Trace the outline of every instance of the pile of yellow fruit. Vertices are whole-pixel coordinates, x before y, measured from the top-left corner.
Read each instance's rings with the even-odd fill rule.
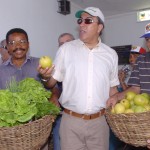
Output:
[[[129,92],[127,92],[127,93],[124,99],[123,99],[118,103],[111,109],[111,113],[117,114],[124,113],[139,113],[143,112],[150,111],[150,95],[146,93],[138,94],[135,93],[131,91]]]

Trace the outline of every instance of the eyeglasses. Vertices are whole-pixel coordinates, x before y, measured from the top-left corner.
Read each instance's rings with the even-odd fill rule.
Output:
[[[29,42],[26,40],[20,40],[18,41],[9,41],[8,44],[12,46],[16,45],[18,42],[20,45],[24,45]]]
[[[85,18],[87,19],[79,18],[77,21],[78,24],[81,24],[83,22],[86,24],[90,24],[94,22],[97,22],[95,21],[91,18]]]

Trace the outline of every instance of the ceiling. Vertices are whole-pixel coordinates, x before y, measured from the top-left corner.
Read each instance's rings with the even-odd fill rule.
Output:
[[[122,14],[132,12],[139,10],[146,9],[150,8],[150,0],[69,0],[71,1],[82,8],[85,8],[91,6],[95,7],[99,7],[103,13],[105,17],[109,17],[110,16]]]

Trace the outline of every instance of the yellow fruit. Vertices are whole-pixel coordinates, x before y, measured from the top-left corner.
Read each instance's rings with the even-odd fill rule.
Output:
[[[115,113],[118,114],[126,112],[125,111],[125,106],[123,104],[119,103],[117,103],[114,107]]]
[[[134,106],[134,102],[135,101],[131,100],[128,102],[130,103],[130,107]]]
[[[131,109],[126,109],[124,113],[133,113],[135,112]]]
[[[136,94],[137,93],[130,91],[126,93],[126,99],[131,100],[133,100],[136,95]]]
[[[150,111],[150,105],[147,105],[143,107],[147,110],[145,111]]]
[[[146,109],[144,107],[140,106],[135,106],[134,111],[135,113],[139,113],[146,112]]]
[[[131,108],[134,112],[134,109],[135,111],[136,105],[132,105]]]
[[[147,93],[142,93],[141,95],[145,97],[149,100],[150,98],[149,94]]]
[[[50,57],[46,56],[42,56],[39,61],[39,63],[43,69],[44,68],[51,67],[52,65],[52,59]]]
[[[130,103],[127,99],[123,99],[119,102],[125,106],[125,109],[128,109],[130,107]]]
[[[134,98],[134,104],[139,106],[143,106],[148,105],[149,101],[147,98],[140,94],[137,94]]]

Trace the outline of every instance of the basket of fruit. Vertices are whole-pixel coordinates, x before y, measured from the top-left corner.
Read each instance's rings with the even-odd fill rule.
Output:
[[[0,90],[0,149],[3,150],[39,150],[44,144],[47,140],[50,134],[52,126],[52,124],[56,116],[59,112],[59,108],[58,108],[53,104],[48,101],[49,96],[50,98],[51,92],[46,90],[41,83],[37,81],[32,78],[27,78],[17,83],[14,79],[10,81],[8,85],[6,90]]]
[[[145,147],[147,144],[147,139],[150,139],[150,98],[149,94],[146,93],[138,94],[137,95],[133,92],[128,92],[126,95],[125,99],[123,99],[112,108],[107,109],[106,112],[106,118],[109,125],[112,130],[117,137],[122,141],[128,144],[138,147],[140,146]]]

